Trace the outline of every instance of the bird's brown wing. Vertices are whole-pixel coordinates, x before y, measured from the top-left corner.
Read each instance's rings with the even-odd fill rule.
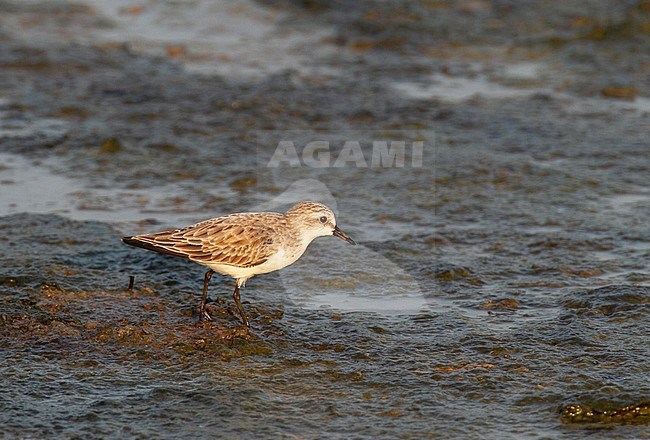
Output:
[[[281,214],[265,213],[256,214],[235,214],[208,220],[186,228],[170,230],[157,233],[122,238],[126,244],[158,252],[186,258],[202,263],[213,263],[230,265],[238,267],[252,267],[261,264],[277,252],[279,244],[276,238],[276,229],[282,226],[283,220]]]

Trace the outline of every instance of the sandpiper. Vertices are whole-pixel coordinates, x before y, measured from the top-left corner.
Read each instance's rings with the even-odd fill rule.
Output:
[[[334,213],[326,206],[318,202],[304,201],[296,204],[283,214],[271,212],[247,213],[236,213],[203,221],[191,226],[149,234],[123,237],[122,241],[129,245],[165,254],[189,259],[209,268],[204,277],[203,293],[199,311],[200,320],[212,320],[206,309],[208,285],[214,272],[234,278],[236,282],[233,297],[244,325],[251,327],[241,304],[239,290],[247,280],[256,275],[272,272],[289,266],[300,258],[310,243],[317,237],[333,235],[355,245],[355,241],[337,227]]]

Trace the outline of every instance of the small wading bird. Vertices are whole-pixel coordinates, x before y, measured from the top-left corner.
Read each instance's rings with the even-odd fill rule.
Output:
[[[334,213],[326,206],[317,202],[303,201],[293,206],[284,214],[270,212],[252,213],[237,213],[207,220],[185,228],[169,230],[151,234],[123,237],[122,241],[129,245],[165,254],[189,259],[209,268],[204,277],[203,292],[199,312],[200,319],[212,320],[206,309],[206,303],[209,282],[214,272],[234,278],[236,285],[233,296],[243,324],[250,328],[249,322],[241,304],[239,290],[247,280],[256,275],[272,272],[288,266],[298,260],[312,241],[317,237],[333,235],[355,245],[355,241],[337,227]]]

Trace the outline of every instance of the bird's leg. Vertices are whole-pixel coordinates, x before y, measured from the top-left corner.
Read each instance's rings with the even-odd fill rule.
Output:
[[[250,325],[246,315],[244,311],[240,300],[239,289],[239,283],[237,283],[234,291],[233,296],[234,299],[239,313],[241,317],[243,323],[246,327],[250,327]]]
[[[214,271],[210,269],[206,273],[204,279],[204,283],[203,290],[202,299],[199,311],[199,321],[207,320],[209,321],[213,319],[211,317],[206,310],[206,304],[207,300],[208,288],[209,283]]]

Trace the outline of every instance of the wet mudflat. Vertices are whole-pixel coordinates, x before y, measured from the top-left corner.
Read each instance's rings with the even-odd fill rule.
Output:
[[[225,8],[198,0],[195,5],[97,2],[0,2],[0,214],[0,409],[0,428],[7,437],[99,437],[440,438],[584,438],[648,438],[650,286],[650,210],[647,75],[650,9],[645,2],[552,3],[538,6],[481,2],[368,3],[349,5],[236,2]],[[197,325],[193,310],[199,302],[203,269],[197,265],[123,246],[119,236],[181,225],[235,211],[285,208],[294,198],[316,198],[335,207],[340,225],[361,244],[355,248],[326,237],[315,241],[300,262],[282,272],[251,279],[241,295],[254,327],[249,333],[239,326],[230,296],[233,281],[214,277],[211,289],[213,323]],[[356,158],[342,167],[268,167],[279,141],[292,140],[297,146],[317,137],[360,141],[367,168]],[[408,148],[404,166],[372,167],[373,139],[405,140]],[[423,141],[422,166],[411,160],[413,141]],[[332,141],[332,165],[346,147]]]

